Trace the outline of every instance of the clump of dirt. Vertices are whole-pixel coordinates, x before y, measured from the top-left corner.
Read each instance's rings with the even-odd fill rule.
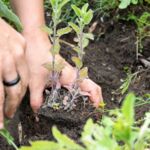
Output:
[[[116,90],[122,83],[122,79],[126,78],[126,74],[124,71],[124,67],[130,67],[135,73],[141,65],[143,70],[145,69],[142,63],[136,61],[136,34],[135,27],[125,22],[120,22],[113,24],[107,24],[105,31],[102,36],[99,36],[100,32],[96,32],[97,40],[93,41],[86,50],[86,54],[84,59],[84,63],[89,69],[89,77],[102,87],[104,100],[107,105],[106,106],[107,109],[111,109],[120,106],[120,102],[117,98],[113,99],[111,98],[115,96],[111,92]],[[22,135],[19,143],[17,134],[14,137],[18,145],[28,144],[28,141],[35,140],[45,140],[53,139],[51,132],[51,126],[55,125],[64,133],[68,135],[72,138],[78,141],[83,125],[83,123],[93,111],[93,108],[88,104],[84,109],[81,101],[77,108],[72,114],[70,111],[70,118],[61,119],[66,115],[64,112],[57,113],[56,111],[47,112],[53,115],[50,117],[45,117],[39,114],[39,120],[37,123],[36,118],[31,109],[29,105],[29,97],[26,97],[20,108],[18,113],[19,117],[18,121],[12,125],[18,126],[20,122],[22,129]],[[148,70],[138,74],[137,80],[130,87],[130,91],[135,91],[140,97],[145,93],[150,93],[150,73]],[[136,117],[139,118],[143,117],[145,112],[150,110],[150,105],[144,105],[136,108]],[[63,45],[61,53],[68,61],[72,55],[71,48]],[[150,55],[150,47],[149,42],[144,43],[143,58],[147,59]],[[12,150],[6,143],[2,141],[0,144],[0,149],[5,150]],[[94,118],[99,119],[95,115],[100,113],[98,111],[94,114]],[[15,128],[16,133],[18,133],[18,129]],[[122,99],[125,96],[121,96]],[[98,28],[98,29],[102,26],[99,26]],[[73,118],[75,120],[70,120]]]

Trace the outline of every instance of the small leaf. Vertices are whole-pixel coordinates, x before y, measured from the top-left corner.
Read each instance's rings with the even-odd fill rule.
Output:
[[[87,10],[89,6],[89,4],[87,3],[82,7],[82,11],[84,14]]]
[[[80,32],[80,28],[75,24],[71,22],[69,22],[69,24],[77,34],[78,33]]]
[[[104,108],[106,104],[102,101],[99,103],[99,107],[101,108]]]
[[[138,2],[138,0],[131,0],[132,4],[137,4]]]
[[[81,17],[81,13],[82,14],[80,9],[75,5],[71,5],[72,8],[78,17]]]
[[[60,48],[59,38],[57,38],[54,45],[53,46],[51,52],[53,55],[59,54],[59,53],[61,46]]]
[[[53,70],[59,73],[62,71],[65,66],[64,62],[61,60],[55,64],[55,70]]]
[[[89,68],[86,67],[82,68],[79,72],[79,76],[81,80],[82,80],[88,77],[88,69]]]
[[[121,4],[120,2],[119,7],[121,9],[123,9],[127,8],[130,3],[130,0],[121,0]]]
[[[93,17],[93,12],[94,11],[90,10],[85,14],[87,15],[84,15],[84,24],[87,25],[90,23]]]
[[[52,67],[53,69],[52,64],[51,62],[46,62],[48,63],[44,63],[43,66],[44,67],[49,71],[52,71]]]
[[[79,54],[80,52],[80,48],[78,47],[74,47],[73,50]]]
[[[83,40],[83,48],[87,47],[89,43],[89,40],[85,38]]]
[[[53,30],[47,26],[45,25],[41,27],[41,30],[49,34],[49,35],[53,34]]]
[[[128,124],[133,125],[134,121],[134,105],[136,98],[134,94],[132,93],[131,93],[127,95],[123,103],[121,110],[126,120],[125,120]]]
[[[61,0],[61,4],[60,2],[58,9],[60,9],[61,10],[64,6],[65,5],[71,0]]]
[[[56,2],[56,0],[49,0],[52,7],[54,9]]]
[[[57,34],[59,37],[66,34],[70,33],[72,29],[69,27],[64,27],[66,28],[59,29],[57,32]]]
[[[91,33],[84,33],[84,37],[91,40],[94,40],[94,35]]]
[[[77,57],[72,57],[72,60],[75,64],[78,69],[79,69],[83,66],[83,62]]]

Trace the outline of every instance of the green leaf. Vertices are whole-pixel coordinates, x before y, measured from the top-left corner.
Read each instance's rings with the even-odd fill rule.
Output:
[[[49,0],[52,7],[54,9],[56,2],[56,0]]]
[[[73,50],[79,54],[80,54],[80,48],[78,47],[74,47]]]
[[[44,63],[43,66],[44,67],[49,71],[52,71],[53,66],[52,68],[52,62],[46,62],[48,63]]]
[[[87,47],[89,44],[89,40],[85,38],[84,37],[83,41],[82,45],[83,43],[83,48]]]
[[[130,3],[130,0],[121,0],[121,2],[119,6],[120,9],[124,9],[127,8]]]
[[[75,5],[71,5],[72,8],[78,17],[81,17],[82,13],[80,9],[81,8],[79,8]]]
[[[89,5],[87,2],[82,8],[82,13],[86,13],[87,9],[88,9]]]
[[[133,4],[137,4],[139,0],[131,0],[132,5]]]
[[[51,53],[54,55],[60,54],[59,53],[60,50],[61,46],[60,48],[59,38],[56,38],[55,43],[52,47]]]
[[[47,26],[45,25],[41,27],[41,30],[49,34],[49,35],[53,34],[53,30]]]
[[[61,4],[60,2],[58,9],[60,9],[61,10],[64,6],[65,5],[71,0],[61,0]]]
[[[94,40],[94,35],[91,33],[84,33],[84,38],[91,39],[89,40]]]
[[[82,80],[88,77],[88,69],[89,68],[85,67],[83,68],[79,71],[79,75],[81,81]]]
[[[0,130],[0,135],[2,135],[6,140],[8,144],[14,147],[14,149],[18,150],[18,148],[14,142],[14,139],[6,128]]]
[[[62,60],[58,61],[55,65],[55,67],[54,71],[57,71],[55,72],[60,73],[63,69],[65,66],[64,62]]]
[[[82,68],[83,64],[83,62],[77,57],[72,57],[72,60],[75,64],[78,69]]]
[[[81,150],[85,149],[83,148],[79,145],[77,144],[72,140],[65,135],[61,134],[61,132],[55,127],[53,127],[52,130],[53,135],[58,142],[58,145],[61,147],[60,150],[64,148],[64,150],[66,149],[67,150]]]
[[[83,20],[84,18],[84,24],[87,25],[90,23],[93,17],[93,12],[94,11],[90,10],[85,14]]]
[[[125,120],[129,125],[133,125],[134,121],[134,106],[136,98],[134,94],[132,93],[131,93],[127,95],[124,101],[122,106],[121,111],[124,116],[126,120]]]
[[[33,142],[29,143],[32,145],[30,146],[24,146],[19,149],[20,150],[55,150],[59,149],[59,145],[57,143],[49,141],[35,141],[37,142]]]
[[[149,5],[150,4],[150,0],[145,0],[145,3],[146,1]]]
[[[59,37],[66,34],[70,33],[72,29],[70,27],[67,27],[57,30],[57,34]]]
[[[80,28],[75,24],[73,22],[69,22],[69,24],[77,34],[78,33],[80,32]]]
[[[8,8],[4,3],[0,0],[0,16],[5,18],[12,22],[13,24],[14,22],[14,24],[19,31],[22,31],[22,25],[18,17],[9,9]]]

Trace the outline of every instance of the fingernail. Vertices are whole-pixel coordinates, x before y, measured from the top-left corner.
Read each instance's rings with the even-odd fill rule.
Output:
[[[0,123],[0,129],[3,129],[4,128],[3,123]]]

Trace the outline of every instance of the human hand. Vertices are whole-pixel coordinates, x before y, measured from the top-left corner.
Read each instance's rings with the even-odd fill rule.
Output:
[[[51,45],[47,35],[46,35],[41,31],[36,30],[38,31],[31,32],[25,32],[23,33],[25,38],[27,42],[26,52],[26,56],[29,68],[30,76],[29,84],[30,94],[30,103],[33,110],[35,113],[39,109],[42,104],[43,100],[43,92],[48,80],[47,80],[50,73],[42,66],[47,62],[51,62],[52,58],[50,51]],[[91,100],[94,104],[97,108],[99,104],[102,99],[102,95],[101,88],[95,83],[93,81],[89,79],[84,79],[79,85],[83,93],[89,96]],[[61,57],[60,56],[56,56],[56,61],[63,61],[65,66],[61,74],[60,80],[61,86],[63,86],[69,88],[74,82],[76,78],[76,72],[74,68],[69,64]]]
[[[85,95],[89,96],[90,100],[92,101],[94,106],[97,107],[99,107],[101,102],[103,102],[102,91],[100,86],[99,86],[94,82],[90,79],[83,79],[79,84],[79,85],[81,92],[82,95]],[[72,65],[66,64],[65,68],[62,71],[60,81],[61,85],[62,85],[67,88],[70,89],[74,83],[76,79],[76,69],[71,66]]]
[[[28,83],[28,71],[25,58],[24,56],[25,42],[24,38],[16,31],[4,21],[0,18],[0,129],[3,128],[4,115],[3,111],[7,117],[12,118],[26,91],[26,90]],[[15,80],[18,75],[19,75],[21,79],[20,82],[18,79],[18,83],[12,86],[6,86],[2,83],[6,82],[10,82],[14,80]]]

